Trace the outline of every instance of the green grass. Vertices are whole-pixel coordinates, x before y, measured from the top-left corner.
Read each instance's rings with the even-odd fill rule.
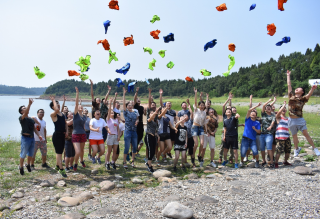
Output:
[[[315,156],[313,155],[306,155],[305,157],[304,155],[305,161],[311,162],[315,161]]]

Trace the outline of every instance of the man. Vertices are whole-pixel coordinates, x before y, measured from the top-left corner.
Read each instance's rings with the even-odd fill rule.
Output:
[[[26,167],[29,173],[30,171],[31,173],[31,168],[30,164],[34,153],[35,144],[34,135],[35,132],[41,142],[43,139],[38,130],[34,127],[35,122],[32,118],[28,117],[29,111],[31,106],[33,102],[33,99],[29,99],[29,103],[27,107],[27,109],[24,105],[19,107],[19,113],[22,115],[19,117],[19,121],[21,125],[22,130],[21,133],[21,150],[20,157],[19,170],[21,175],[24,175],[23,163],[26,156],[27,155],[28,155]],[[40,123],[38,121],[39,125],[40,127]]]
[[[39,137],[34,134],[35,140],[35,147],[34,154],[31,161],[31,169],[34,169],[34,164],[37,151],[38,151],[39,148],[42,156],[42,167],[45,168],[51,168],[47,165],[46,161],[47,153],[47,142],[46,135],[47,137],[46,123],[43,119],[44,115],[44,111],[43,109],[39,109],[37,112],[37,117],[32,117],[34,120],[39,122],[40,124],[41,125],[37,125],[36,128],[41,136],[42,136],[44,140],[40,141]]]
[[[144,131],[143,119],[143,115],[146,115],[146,111],[142,105],[141,107],[141,102],[139,98],[137,97],[138,95],[139,87],[137,87],[136,90],[136,92],[134,96],[134,109],[136,109],[138,111],[139,115],[139,121],[137,127],[137,133],[138,137],[137,142],[138,149],[137,150],[137,156],[139,153],[139,151],[141,148],[143,144],[143,141],[141,146],[141,143],[140,143],[142,140]]]
[[[189,100],[188,98],[186,101],[187,102],[182,102],[181,105],[182,111],[181,109],[178,113],[178,116],[179,118],[185,115],[186,113],[188,116],[189,119],[190,117],[190,112],[187,108],[187,104],[188,106],[190,105]]]
[[[224,161],[221,166],[225,166],[228,162],[227,157],[228,150],[231,149],[234,151],[235,161],[235,167],[237,170],[238,166],[238,139],[237,124],[237,120],[240,116],[241,115],[237,114],[234,116],[232,116],[232,112],[231,108],[227,108],[225,113],[227,117],[224,121],[224,126],[223,124],[224,130],[224,139],[223,137],[224,143]]]

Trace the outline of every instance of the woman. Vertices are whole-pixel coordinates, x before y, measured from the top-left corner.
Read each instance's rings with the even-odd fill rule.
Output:
[[[146,144],[147,157],[148,161],[145,163],[147,167],[149,172],[153,173],[154,171],[153,167],[152,166],[152,160],[155,154],[156,147],[157,141],[156,137],[156,133],[158,125],[157,121],[155,121],[156,116],[157,116],[160,109],[159,107],[155,112],[152,110],[150,110],[149,119],[148,117],[147,124],[147,128],[145,138],[144,140]]]
[[[112,109],[111,111],[111,104],[113,103],[113,99],[110,99],[109,104],[108,112],[106,120],[107,121],[107,125],[109,129],[109,131],[107,139],[107,145],[108,147],[106,155],[106,164],[107,170],[110,170],[110,162],[109,164],[110,159],[111,151],[113,151],[113,153],[111,165],[114,170],[116,170],[115,159],[116,161],[116,154],[119,143],[120,138],[119,129],[119,122],[117,118],[117,113],[116,115]]]
[[[68,136],[65,141],[65,156],[66,154],[65,161],[65,167],[66,165],[65,171],[68,172],[71,170],[73,170],[73,165],[75,153],[75,150],[72,142],[73,124],[73,114],[70,110],[67,114],[67,118],[66,122],[68,126]]]
[[[168,109],[168,107],[167,107],[163,109],[161,113],[158,117],[158,121],[159,125],[158,132],[160,139],[159,146],[160,144],[160,150],[158,151],[157,158],[157,166],[161,166],[160,161],[160,154],[164,160],[163,162],[167,162],[166,158],[165,160],[165,155],[172,150],[172,145],[170,133],[170,128],[175,130],[175,129],[171,123],[169,118],[165,115]],[[165,143],[167,146],[166,150],[165,148]]]
[[[206,116],[205,107],[205,103],[202,101],[201,100],[198,104],[198,108],[196,107],[197,103],[197,89],[194,88],[195,96],[194,112],[194,117],[192,129],[192,135],[194,139],[194,147],[192,159],[193,167],[196,167],[195,162],[195,155],[198,145],[198,138],[199,136],[200,144],[200,150],[201,152],[203,147],[204,141],[204,128]],[[200,155],[199,157],[199,162],[203,162],[203,157],[202,159]]]
[[[98,161],[99,164],[101,164],[101,160],[100,158],[103,154],[104,156],[105,150],[104,141],[102,132],[103,128],[106,128],[107,130],[107,124],[103,118],[100,118],[101,112],[100,114],[100,110],[96,110],[94,113],[94,118],[90,120],[90,130],[89,141],[92,148],[92,163],[94,164]],[[100,150],[99,154],[96,158],[96,155],[98,151],[98,149]]]
[[[308,102],[309,99],[317,87],[317,85],[313,85],[311,89],[307,95],[305,95],[305,92],[303,88],[297,88],[293,94],[292,90],[290,77],[291,71],[287,70],[287,75],[288,93],[289,101],[288,105],[289,109],[289,118],[288,125],[293,137],[294,145],[295,149],[294,152],[294,156],[297,157],[301,149],[300,146],[298,149],[298,143],[299,143],[297,134],[299,130],[300,130],[307,140],[312,147],[314,151],[317,156],[320,156],[320,152],[319,151],[315,146],[307,130],[306,122],[303,117],[303,107],[306,102]]]
[[[84,150],[86,139],[86,133],[84,128],[86,120],[86,116],[82,114],[83,110],[83,109],[82,105],[79,105],[79,91],[77,87],[75,87],[76,93],[76,97],[74,114],[73,119],[73,124],[72,141],[74,146],[75,152],[75,163],[73,168],[75,172],[76,171],[77,171],[78,162],[79,158],[82,165],[82,167],[87,167],[86,166],[83,159],[84,155]]]
[[[176,131],[174,148],[175,154],[174,165],[173,169],[176,173],[177,169],[176,167],[181,151],[181,155],[182,169],[185,169],[185,165],[184,164],[186,160],[187,140],[188,142],[187,133],[187,128],[184,123],[188,120],[188,116],[186,117],[183,116],[179,118],[181,120],[175,125]]]
[[[126,170],[128,167],[126,162],[126,158],[128,154],[130,146],[131,143],[132,145],[132,164],[131,162],[132,167],[135,167],[134,162],[135,156],[137,149],[137,134],[136,129],[137,131],[137,125],[139,121],[139,119],[137,115],[133,109],[133,104],[132,106],[131,102],[126,103],[125,96],[126,90],[123,86],[123,107],[125,122],[124,142],[125,142],[124,156],[123,165]]]

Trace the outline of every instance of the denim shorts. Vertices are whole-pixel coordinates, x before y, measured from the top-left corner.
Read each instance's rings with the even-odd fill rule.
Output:
[[[203,126],[198,126],[192,125],[191,132],[193,137],[196,136],[204,135],[204,130]]]
[[[267,150],[272,150],[273,138],[273,134],[261,134],[260,137],[260,151],[265,151],[265,148],[267,148]]]
[[[256,143],[256,140],[253,140],[243,137],[241,143],[241,157],[246,157],[246,153],[249,148],[252,150],[253,154],[253,156],[258,155],[258,151]]]
[[[301,133],[302,131],[307,129],[306,122],[304,118],[298,118],[294,119],[289,117],[288,122],[288,126],[290,130],[292,135],[296,135],[300,129]]]
[[[35,141],[34,137],[29,137],[21,136],[21,149],[20,158],[24,159],[26,156],[27,155],[31,157],[33,157],[35,146]]]

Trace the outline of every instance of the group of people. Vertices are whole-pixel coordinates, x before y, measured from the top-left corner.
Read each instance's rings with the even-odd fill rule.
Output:
[[[189,99],[181,103],[181,110],[177,113],[173,110],[171,102],[163,102],[162,98],[163,90],[159,89],[160,99],[159,108],[151,95],[153,89],[149,88],[148,108],[144,109],[138,96],[139,88],[135,91],[134,100],[126,102],[126,89],[123,87],[123,112],[120,111],[120,104],[117,100],[117,94],[108,100],[111,89],[108,85],[108,91],[104,99],[94,98],[93,89],[93,83],[90,79],[91,85],[92,109],[92,118],[88,117],[88,110],[82,107],[78,89],[76,88],[75,110],[71,112],[65,105],[65,97],[61,110],[59,102],[55,100],[55,96],[50,96],[51,101],[50,106],[53,111],[50,115],[55,127],[52,139],[56,154],[56,169],[64,178],[70,170],[77,170],[79,161],[85,168],[84,155],[85,143],[89,140],[89,158],[93,164],[97,163],[101,164],[101,158],[105,153],[105,166],[107,170],[117,169],[116,162],[120,154],[119,140],[124,136],[123,168],[128,169],[128,163],[135,168],[135,159],[144,143],[146,146],[145,165],[150,172],[155,172],[151,161],[155,160],[158,167],[162,166],[160,161],[167,162],[167,157],[172,158],[172,148],[175,153],[173,164],[174,171],[176,171],[180,154],[182,170],[186,167],[188,153],[193,167],[196,167],[195,158],[198,146],[199,147],[197,158],[201,168],[204,164],[204,156],[208,144],[210,149],[210,166],[217,167],[214,161],[215,149],[215,135],[217,131],[219,118],[217,111],[211,105],[208,93],[204,102],[200,93],[200,102],[197,102],[197,89],[194,88],[195,97],[192,111]],[[291,165],[288,161],[291,150],[290,129],[294,143],[294,156],[298,155],[301,149],[298,145],[297,133],[300,130],[313,148],[316,155],[320,155],[307,131],[306,123],[303,118],[302,109],[316,88],[314,85],[306,96],[303,88],[297,88],[294,93],[291,88],[290,71],[287,71],[289,118],[286,115],[286,101],[276,113],[274,105],[276,99],[270,104],[271,100],[263,104],[260,118],[256,109],[262,104],[252,107],[252,96],[250,96],[250,105],[243,125],[238,123],[240,116],[231,102],[232,93],[222,107],[223,112],[223,130],[219,154],[219,162],[224,166],[228,163],[234,163],[234,168],[240,168],[247,160],[251,149],[255,162],[255,167],[259,168],[259,150],[261,154],[263,167],[267,164],[265,152],[266,148],[270,168],[277,168],[280,155],[285,153],[284,165]],[[19,119],[22,129],[20,163],[19,168],[20,174],[24,175],[23,163],[27,154],[28,156],[26,167],[30,173],[33,167],[36,153],[39,148],[42,155],[42,167],[49,167],[46,162],[47,146],[47,140],[46,123],[43,119],[44,109],[37,110],[37,117],[28,117],[33,100],[29,98],[29,106],[20,106],[19,111],[21,115]],[[238,130],[238,126],[245,126],[240,147],[240,164],[238,164]],[[146,132],[144,136],[143,114],[147,117]],[[63,159],[67,168],[63,168]],[[230,158],[226,158],[230,150]],[[107,141],[107,149],[104,148]]]

